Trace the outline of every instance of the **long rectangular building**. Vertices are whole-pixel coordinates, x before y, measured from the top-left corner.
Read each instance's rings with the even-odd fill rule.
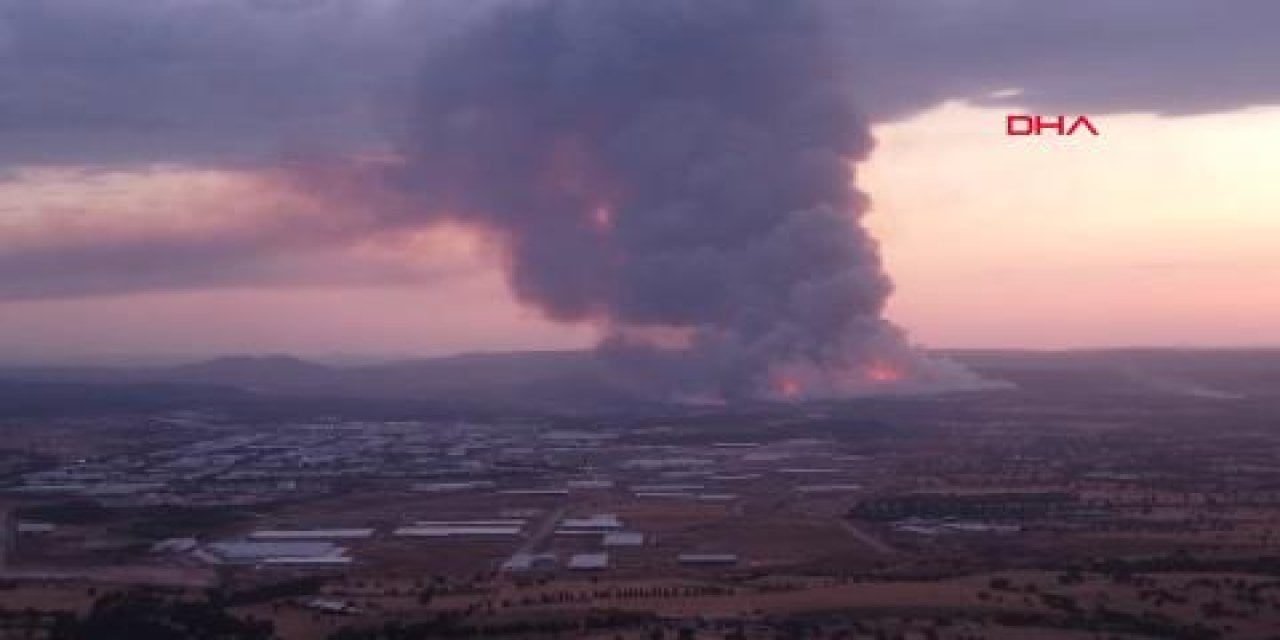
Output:
[[[519,535],[523,527],[517,526],[467,526],[463,525],[451,526],[417,526],[401,527],[394,530],[393,534],[397,536],[410,537],[424,537],[435,538],[469,536],[488,537],[495,536],[506,537]]]
[[[376,531],[371,528],[346,528],[340,529],[290,530],[262,530],[251,533],[249,537],[254,540],[327,540],[350,539],[364,539],[372,537]]]

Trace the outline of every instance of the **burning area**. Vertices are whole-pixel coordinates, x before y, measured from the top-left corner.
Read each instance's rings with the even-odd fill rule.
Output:
[[[484,21],[431,52],[393,183],[415,195],[414,215],[460,222],[496,237],[508,254],[509,279],[516,296],[556,320],[597,323],[606,335],[599,349],[628,387],[652,397],[806,398],[882,392],[908,385],[935,388],[978,383],[959,367],[939,366],[915,351],[882,314],[891,289],[875,242],[862,223],[869,199],[855,188],[854,162],[867,157],[874,143],[828,35],[820,3],[800,0],[556,0],[505,5]]]

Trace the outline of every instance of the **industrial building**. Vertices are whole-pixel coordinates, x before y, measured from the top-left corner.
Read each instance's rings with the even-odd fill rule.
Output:
[[[197,551],[198,557],[217,564],[346,564],[352,561],[345,553],[346,549],[330,542],[307,541],[226,541],[207,544]]]
[[[608,568],[609,564],[609,557],[607,553],[579,553],[571,556],[567,566],[572,570],[602,570]]]
[[[683,565],[700,566],[733,565],[738,563],[739,559],[736,554],[722,553],[685,553],[678,556],[678,562]]]
[[[288,530],[262,530],[251,533],[249,537],[253,540],[326,540],[353,539],[366,539],[374,536],[374,528],[345,528],[340,529]]]
[[[520,535],[522,527],[506,525],[444,525],[442,526],[410,526],[397,528],[393,532],[394,536],[438,538],[470,536],[487,537],[508,537]]]
[[[531,553],[520,552],[513,554],[502,566],[502,570],[510,572],[545,571],[555,569],[558,564],[558,556],[553,553]]]
[[[645,542],[645,535],[640,532],[618,531],[620,532],[611,532],[604,534],[602,541],[603,546],[608,547],[625,547],[642,546]]]
[[[616,514],[596,514],[585,517],[564,518],[559,524],[561,530],[589,530],[601,532],[623,528],[623,524]]]

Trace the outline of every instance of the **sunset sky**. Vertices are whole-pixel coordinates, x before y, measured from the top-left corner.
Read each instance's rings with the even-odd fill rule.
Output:
[[[0,98],[0,359],[22,361],[182,358],[230,353],[290,353],[313,357],[391,357],[471,351],[586,347],[599,336],[593,325],[554,323],[513,299],[506,282],[504,255],[491,236],[457,226],[385,229],[370,221],[363,210],[401,206],[349,193],[337,168],[320,189],[292,180],[289,168],[343,157],[346,166],[383,162],[414,72],[420,26],[428,41],[483,17],[484,2],[434,12],[393,2],[316,2],[227,2],[197,15],[164,0],[147,0],[130,9],[84,9],[87,1],[0,2],[0,86],[19,89]],[[1000,37],[1022,18],[1003,0],[936,1],[929,20],[882,2],[860,0],[848,28],[854,78],[865,78],[866,109],[874,119],[875,151],[857,165],[858,185],[873,201],[868,220],[895,286],[887,315],[923,346],[1049,348],[1136,345],[1280,346],[1280,114],[1279,47],[1256,26],[1280,15],[1276,4],[1243,0],[1088,2],[1079,6],[1112,19],[1026,23],[1049,34]],[[1101,136],[1006,137],[1006,113],[1088,113]],[[874,26],[879,18],[902,33],[891,41]],[[275,77],[297,84],[287,91],[272,87]],[[900,65],[875,75],[879,58]],[[991,64],[1011,52],[1017,63]]]

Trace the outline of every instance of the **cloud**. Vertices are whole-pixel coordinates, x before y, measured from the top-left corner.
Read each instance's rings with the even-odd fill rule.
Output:
[[[831,14],[846,34],[845,49],[865,109],[880,119],[901,117],[949,99],[1023,105],[1055,113],[1150,112],[1172,115],[1225,111],[1280,101],[1280,39],[1274,38],[1274,25],[1280,23],[1280,4],[1266,0],[1085,0],[1036,4],[1015,0],[840,0],[829,3]],[[1019,90],[992,98],[988,94],[1009,89]]]
[[[282,150],[337,151],[385,147],[413,115],[405,106],[416,89],[417,74],[432,49],[496,7],[523,0],[129,0],[45,0],[0,3],[0,164],[104,164],[137,162],[242,163],[269,161]],[[877,118],[899,118],[950,98],[984,99],[991,91],[1019,87],[1024,93],[1004,100],[1065,112],[1151,111],[1178,114],[1232,109],[1280,100],[1280,42],[1271,31],[1280,20],[1280,4],[1267,0],[1091,0],[1030,5],[1019,0],[811,0],[825,3],[839,32],[863,109]]]
[[[90,173],[72,170],[24,170],[0,187],[0,271],[0,301],[247,285],[264,286],[403,282],[420,284],[478,267],[484,249],[474,238],[449,227],[424,228],[388,223],[377,215],[395,208],[394,203],[367,202],[364,210],[344,198],[337,169],[324,170],[332,185],[320,196],[297,181],[291,172],[198,170],[161,166],[140,170]]]
[[[441,67],[432,55],[496,7],[528,0],[139,0],[0,1],[0,179],[0,262],[0,298],[70,296],[149,289],[218,286],[222,283],[319,281],[357,272],[394,278],[395,266],[321,269],[319,255],[341,262],[339,254],[357,247],[403,243],[430,221],[387,201],[365,202],[367,185],[346,189],[329,174],[315,180],[314,159],[393,150],[421,129],[422,70]],[[950,98],[1056,113],[1146,111],[1172,115],[1230,110],[1280,100],[1280,40],[1271,32],[1280,21],[1280,4],[1270,0],[1085,0],[1032,4],[1021,0],[811,0],[824,5],[857,106],[875,121],[900,119]],[[173,195],[126,203],[90,190],[82,201],[36,205],[12,185],[31,184],[31,166],[92,168],[58,183],[70,194],[97,175],[151,175],[146,181],[117,180],[114,188],[153,194],[166,188],[154,170],[156,165],[276,178],[198,201]],[[281,158],[302,158],[304,186],[281,187],[280,174],[296,168]],[[653,264],[654,273],[689,272],[688,263]],[[262,203],[288,192],[298,201]],[[591,45],[609,51],[608,32]],[[460,79],[484,70],[454,69]]]
[[[0,3],[0,147],[0,164],[116,164],[136,162],[243,163],[266,161],[284,149],[361,148],[378,144],[396,93],[411,83],[411,73],[428,42],[462,26],[485,2],[406,2],[398,0],[135,0],[114,3],[94,0],[44,0]]]

